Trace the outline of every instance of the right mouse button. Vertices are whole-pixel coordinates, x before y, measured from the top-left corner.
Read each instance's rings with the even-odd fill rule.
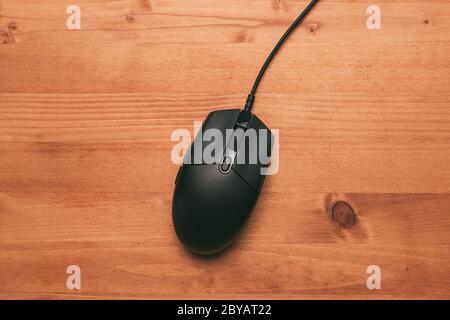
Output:
[[[271,131],[255,116],[253,116],[249,128],[246,132],[243,140],[240,146],[233,168],[239,176],[245,180],[255,191],[259,191],[264,180],[265,173],[264,169],[268,167],[270,163],[270,158],[272,149],[273,137]]]

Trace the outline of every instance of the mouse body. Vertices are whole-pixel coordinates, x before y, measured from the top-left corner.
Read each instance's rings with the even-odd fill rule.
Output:
[[[258,199],[265,177],[263,169],[268,167],[271,155],[273,138],[270,131],[259,118],[250,112],[237,109],[212,111],[203,123],[201,131],[197,135],[187,152],[177,175],[172,205],[172,215],[174,228],[179,239],[187,249],[198,254],[215,254],[229,246],[236,238],[250,217]],[[208,131],[214,133],[221,133],[218,151],[214,156],[215,161],[207,161],[201,157],[200,161],[194,157],[203,153],[213,140],[204,139]],[[258,156],[255,162],[255,152]]]

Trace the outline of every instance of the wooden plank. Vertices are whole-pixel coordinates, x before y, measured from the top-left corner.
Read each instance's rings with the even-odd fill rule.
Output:
[[[13,22],[16,26],[13,41],[7,45],[0,46],[0,73],[10,75],[0,79],[0,92],[94,92],[222,93],[245,94],[270,49],[292,20],[304,6],[304,2],[282,1],[281,9],[275,9],[270,1],[232,1],[224,8],[220,1],[202,2],[203,7],[192,1],[152,1],[151,11],[132,4],[128,1],[80,2],[83,12],[83,26],[81,31],[65,30],[65,9],[59,1],[42,4],[23,1],[3,1],[1,23],[5,29]],[[450,7],[448,2],[403,1],[393,4],[383,1],[383,29],[377,33],[366,29],[366,4],[337,1],[323,2],[282,51],[282,57],[275,62],[261,91],[267,93],[348,93],[364,95],[386,95],[395,92],[408,93],[419,97],[434,92],[448,92],[442,88],[449,80],[449,58],[448,54]],[[137,17],[131,23],[126,18],[131,11]]]
[[[1,143],[2,150],[0,168],[0,192],[74,192],[78,193],[105,192],[143,192],[172,191],[178,167],[170,161],[173,144],[167,135],[153,141],[138,143],[127,142],[119,143]],[[424,148],[405,146],[391,146],[342,143],[331,146],[326,142],[309,143],[283,142],[278,175],[268,177],[266,191],[280,197],[286,191],[297,192],[300,196],[305,193],[348,192],[364,192],[368,193],[395,192],[411,193],[416,192],[435,193],[450,192],[450,170],[448,166],[448,149],[437,146]]]
[[[286,198],[266,196],[262,198],[250,223],[237,243],[223,254],[213,259],[204,259],[190,255],[181,248],[172,230],[170,211],[171,193],[130,193],[65,194],[33,193],[3,195],[0,234],[1,261],[9,261],[0,265],[2,280],[0,287],[3,296],[14,295],[45,297],[70,297],[74,294],[65,288],[65,268],[71,264],[79,264],[83,272],[81,296],[90,298],[113,297],[180,297],[184,296],[265,297],[383,297],[446,297],[449,284],[448,263],[450,217],[447,213],[450,202],[449,194],[342,194],[304,195],[290,194]],[[338,228],[326,213],[331,203],[337,199],[347,200],[357,210],[357,223],[346,231]],[[377,292],[366,290],[366,267],[373,264],[379,265],[383,272],[383,289]]]
[[[280,171],[268,179],[254,215],[239,239],[227,252],[207,260],[191,255],[182,249],[171,226],[171,200],[177,168],[171,161],[171,133],[180,127],[193,131],[193,121],[202,121],[208,112],[221,108],[240,108],[260,66],[278,38],[305,5],[306,1],[230,0],[225,7],[220,0],[196,1],[192,0],[76,1],[82,10],[82,30],[66,30],[66,4],[56,0],[42,1],[2,0],[0,8],[0,297],[7,298],[352,298],[449,298],[450,278],[450,146],[450,54],[450,1],[376,1],[382,10],[382,30],[370,31],[366,28],[367,4],[340,0],[322,1],[282,50],[265,77],[258,94],[254,112],[272,128],[280,130]],[[333,203],[339,200],[347,201],[356,212],[356,223],[346,230],[336,224],[329,214]],[[82,267],[82,290],[74,292],[66,289],[66,267],[72,263]],[[382,268],[382,290],[368,290],[366,267],[375,264]]]

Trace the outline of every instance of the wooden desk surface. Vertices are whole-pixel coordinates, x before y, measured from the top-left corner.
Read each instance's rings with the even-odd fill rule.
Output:
[[[171,221],[171,200],[177,168],[170,160],[172,131],[178,128],[193,130],[193,120],[201,121],[212,109],[241,107],[259,68],[282,33],[305,6],[307,1],[267,0],[167,0],[119,1],[101,0],[47,1],[1,0],[0,11],[0,298],[450,298],[450,1],[376,1],[382,11],[382,30],[367,30],[368,2],[341,0],[322,1],[284,47],[264,78],[254,110],[269,126],[280,130],[280,172],[268,179],[254,215],[236,244],[215,258],[200,258],[187,253],[176,240]],[[337,200],[347,201],[357,214],[356,224],[346,230],[336,225],[329,214],[331,204]],[[73,2],[81,7],[81,30],[66,30],[67,6]],[[379,265],[382,272],[382,290],[367,290],[367,266]],[[81,269],[81,290],[66,289],[67,265],[78,265]]]

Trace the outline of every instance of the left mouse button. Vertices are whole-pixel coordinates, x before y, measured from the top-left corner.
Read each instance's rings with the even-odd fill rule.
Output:
[[[182,167],[183,166],[179,167],[178,173],[177,173],[175,181],[175,186],[178,182],[181,171]]]

